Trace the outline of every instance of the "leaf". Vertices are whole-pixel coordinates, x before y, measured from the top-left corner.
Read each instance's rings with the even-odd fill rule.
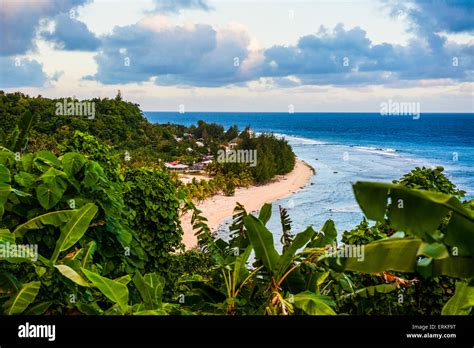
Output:
[[[15,157],[16,157],[15,153],[12,152],[4,147],[0,145],[0,164],[6,164],[6,165],[15,163],[16,162]]]
[[[4,244],[8,243],[11,244],[15,244],[15,235],[12,233],[7,229],[0,229],[0,244]]]
[[[61,167],[61,163],[53,153],[49,151],[39,151],[36,155],[33,161],[39,168],[37,168],[43,171],[46,171],[47,166],[60,168]],[[43,164],[47,165],[46,168]]]
[[[83,180],[82,183],[86,188],[90,187],[96,184],[100,179],[106,177],[102,168],[97,162],[93,161],[90,161],[86,163],[85,168],[85,175]]]
[[[80,171],[86,162],[86,158],[81,154],[73,152],[69,152],[64,155],[62,159],[64,172],[70,177],[72,177]]]
[[[30,197],[31,195],[31,194],[18,190],[14,188],[13,187],[11,191],[16,195],[20,197]]]
[[[2,183],[7,184],[11,182],[11,177],[9,169],[4,165],[2,164],[0,164],[0,183]]]
[[[20,291],[13,295],[8,301],[4,303],[5,313],[7,315],[16,315],[20,314],[33,302],[37,295],[39,291],[41,283],[38,281],[32,281],[34,282],[25,283],[20,290]]]
[[[167,315],[167,313],[166,311],[159,309],[155,309],[157,310],[144,310],[132,313],[134,314],[132,315],[143,315],[147,316],[152,315]]]
[[[315,248],[324,247],[328,246],[333,244],[337,236],[337,231],[335,227],[334,221],[330,219],[328,219],[324,224],[322,228],[321,229],[321,233],[316,234],[314,239],[310,242],[309,247]]]
[[[337,258],[333,255],[326,255],[322,257],[335,269],[339,271],[345,270],[366,273],[379,273],[385,271],[393,271],[411,273],[417,271],[425,277],[432,276],[439,276],[444,275],[459,278],[467,278],[474,277],[474,264],[471,257],[451,257],[439,259],[424,259],[430,261],[431,265],[422,263],[421,266],[417,261],[420,248],[423,242],[417,238],[394,239],[388,238],[363,245],[363,261],[355,257]]]
[[[155,273],[146,273],[144,277],[145,281],[148,285],[154,289],[154,295],[158,303],[161,303],[162,295],[164,286],[164,282],[163,278]]]
[[[33,167],[33,163],[35,155],[36,154],[30,153],[23,155],[20,160],[23,171],[30,172],[32,171]]]
[[[302,310],[309,315],[336,315],[333,309],[335,307],[335,303],[327,296],[318,295],[309,291],[305,291],[294,295],[294,303],[296,307]]]
[[[287,209],[283,208],[280,206],[279,205],[280,219],[283,233],[288,233],[290,230],[291,232],[291,226],[292,222],[289,216]]]
[[[10,185],[2,183],[0,183],[0,217],[1,219],[4,213],[4,207],[6,203],[8,200],[9,196],[12,191],[12,189]]]
[[[279,256],[274,246],[273,234],[267,229],[261,221],[252,215],[244,216],[244,224],[247,230],[247,234],[251,244],[255,252],[255,257],[263,262],[268,272],[274,274],[278,273],[277,264]]]
[[[419,237],[428,242],[439,241],[437,229],[440,225],[442,220],[451,210],[459,218],[474,222],[474,212],[467,210],[456,197],[442,193],[423,190],[410,189],[402,185],[373,183],[365,182],[359,182],[354,185],[354,191],[358,202],[367,217],[376,220],[384,222],[384,214],[387,204],[382,196],[390,194],[392,202],[389,209],[388,214],[389,221],[391,226],[412,235]],[[457,232],[463,234],[467,233],[466,239],[470,239],[472,244],[472,229],[464,230],[463,228],[463,232]],[[457,234],[456,240],[465,239]],[[458,222],[458,226],[463,225]]]
[[[232,223],[229,228],[230,234],[233,240],[239,240],[240,244],[245,246],[242,247],[244,248],[247,246],[248,242],[246,238],[241,238],[244,234],[244,229],[243,218],[248,214],[243,205],[237,202],[235,207],[234,207],[232,219]]]
[[[97,305],[96,301],[91,303],[80,303],[76,305],[76,308],[82,313],[88,315],[101,315],[105,312]]]
[[[446,197],[451,197],[440,193],[408,189],[404,187],[402,188],[392,188],[390,194],[392,203],[389,209],[388,217],[390,225],[398,231],[403,231],[409,235],[416,236],[426,241],[431,242],[437,239],[434,235],[442,220],[449,212],[448,208],[431,200]]]
[[[441,313],[443,315],[469,315],[471,311],[474,306],[474,286],[469,285],[467,281],[460,281],[456,283],[456,290],[454,295],[444,306]]]
[[[3,292],[17,292],[19,291],[21,287],[21,283],[17,280],[15,276],[9,272],[3,271],[4,272],[0,272],[0,288],[1,288]]]
[[[452,216],[446,229],[447,230],[444,237],[443,242],[449,246],[457,248],[458,254],[460,256],[474,256],[474,222],[467,219],[463,216],[456,212],[454,212]]]
[[[422,241],[419,239],[411,238],[405,239],[386,239],[373,242],[362,246],[363,248],[363,261],[355,257],[342,258],[343,269],[346,270],[367,273],[378,273],[389,270],[401,272],[415,272],[417,253]]]
[[[37,304],[33,306],[25,312],[25,315],[41,315],[50,307],[53,302],[54,301],[45,301],[47,302],[42,302]]]
[[[419,274],[425,279],[429,278],[433,276],[433,259],[428,257],[422,257],[417,260],[416,269],[417,273]]]
[[[66,173],[55,168],[49,168],[46,172],[41,175],[38,179],[45,183],[54,185],[58,184],[58,182],[60,178],[64,178],[66,177]]]
[[[418,255],[422,255],[435,259],[440,259],[449,257],[449,253],[445,245],[441,243],[422,243],[418,251]]]
[[[82,208],[75,212],[71,219],[67,223],[61,227],[61,234],[56,246],[55,250],[50,261],[54,264],[60,252],[68,249],[78,242],[89,228],[90,223],[98,211],[98,207],[92,203],[87,203]]]
[[[397,289],[397,285],[396,283],[392,283],[390,284],[382,284],[371,286],[366,287],[359,289],[354,292],[340,297],[341,299],[352,298],[358,297],[367,298],[375,296],[376,293],[389,293]]]
[[[81,270],[84,274],[107,298],[120,307],[121,311],[125,313],[127,311],[128,307],[129,294],[127,286],[118,282],[112,280],[101,276],[98,274],[88,270],[82,267]]]
[[[268,222],[271,216],[272,212],[272,205],[268,203],[265,203],[262,207],[259,213],[259,217],[258,215],[259,221],[260,219],[265,226],[267,222]]]
[[[86,268],[87,264],[92,261],[93,256],[96,249],[97,245],[95,241],[91,241],[88,243],[83,256],[82,255],[81,267],[82,267]]]
[[[25,223],[20,225],[15,229],[14,233],[17,238],[23,237],[26,232],[30,230],[41,229],[47,225],[51,225],[55,227],[58,227],[64,224],[72,218],[77,211],[78,210],[63,210],[61,211],[56,211],[44,214],[31,219]]]
[[[145,307],[147,309],[153,309],[157,308],[158,304],[158,303],[155,297],[154,288],[148,284],[146,282],[142,275],[138,272],[137,271],[133,279],[133,283],[134,283],[141,296],[143,301],[144,301]]]
[[[2,129],[0,129],[0,143],[2,146],[2,148],[4,144],[5,145],[7,140],[7,136],[4,130]]]
[[[44,183],[36,187],[36,196],[40,204],[44,209],[48,210],[55,206],[59,202],[63,195],[66,189],[66,186],[60,186],[52,184],[48,184]]]
[[[118,305],[113,305],[113,306],[107,309],[103,312],[103,315],[107,316],[114,315],[123,315],[127,313],[121,309]],[[127,309],[128,311],[128,308]]]
[[[27,110],[22,116],[20,121],[18,125],[20,131],[19,135],[18,140],[15,146],[14,151],[24,151],[26,148],[28,144],[28,135],[34,122],[35,118],[31,112],[31,111]]]
[[[36,180],[34,176],[29,173],[25,172],[19,172],[19,173],[15,175],[15,182],[19,184],[18,185],[25,187],[30,187],[35,181]]]
[[[432,259],[432,276],[439,276],[444,275],[456,278],[474,278],[474,263],[472,257],[464,257],[457,256],[441,259]]]
[[[129,274],[125,274],[127,275],[124,275],[114,279],[113,280],[122,284],[127,285],[132,279],[130,275]]]
[[[248,246],[243,253],[240,254],[236,257],[234,265],[234,282],[236,286],[239,286],[245,279],[248,276],[249,272],[247,268],[246,264],[250,255],[252,248],[251,246]]]
[[[391,185],[387,184],[380,183],[362,182],[358,182],[353,185],[354,193],[357,201],[367,218],[374,220],[381,221],[383,220],[385,215],[388,195],[388,191]]]
[[[95,216],[98,211],[98,207],[92,203],[88,203],[78,210],[68,223],[61,229],[63,238],[62,243],[60,247],[60,251],[64,251],[71,247],[80,240],[89,227],[90,223]]]
[[[70,267],[66,265],[55,265],[54,267],[64,276],[72,281],[77,284],[84,287],[89,287],[90,285],[87,281],[82,278],[75,270]]]
[[[305,231],[297,234],[292,242],[284,252],[283,255],[278,258],[277,266],[278,270],[276,277],[278,279],[283,276],[286,271],[290,265],[297,251],[306,245],[311,239],[315,233],[314,229],[312,227],[308,227]]]

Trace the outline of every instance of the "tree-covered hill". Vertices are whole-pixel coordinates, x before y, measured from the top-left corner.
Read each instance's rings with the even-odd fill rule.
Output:
[[[1,128],[7,133],[13,129],[26,110],[31,111],[35,117],[32,140],[46,140],[44,135],[49,136],[47,143],[52,147],[71,135],[76,130],[91,134],[106,143],[118,147],[126,147],[133,150],[139,147],[146,146],[163,138],[172,138],[170,134],[165,134],[167,129],[160,127],[155,127],[146,120],[137,104],[122,100],[119,93],[115,99],[103,98],[95,98],[83,101],[93,102],[95,107],[95,113],[93,121],[84,116],[66,116],[56,115],[56,103],[64,103],[64,99],[51,99],[40,96],[32,97],[19,92],[13,93],[6,93],[0,90],[0,117],[2,121]],[[75,100],[72,98],[66,98],[67,103]]]
[[[56,154],[61,154],[61,146],[67,145],[74,136],[76,131],[96,137],[101,143],[111,146],[114,152],[129,153],[132,163],[138,162],[138,165],[156,165],[163,161],[178,161],[191,165],[202,160],[203,156],[211,155],[217,158],[217,153],[221,147],[236,139],[240,139],[238,149],[247,150],[255,150],[259,153],[256,167],[245,166],[226,163],[212,168],[213,174],[221,173],[226,176],[230,173],[236,176],[243,172],[251,172],[251,182],[262,183],[269,181],[276,175],[286,174],[294,168],[295,156],[291,148],[284,139],[278,139],[271,134],[254,135],[249,128],[241,131],[234,125],[226,129],[221,125],[200,120],[196,125],[187,126],[171,124],[152,124],[144,116],[138,104],[123,100],[119,90],[115,98],[95,98],[88,100],[77,100],[73,97],[52,99],[40,96],[32,97],[19,92],[7,93],[0,91],[0,130],[5,134],[11,133],[27,110],[33,115],[33,123],[29,134],[28,151],[48,150]],[[58,113],[58,106],[65,105],[64,110],[71,103],[93,103],[93,116],[70,114],[66,116]]]

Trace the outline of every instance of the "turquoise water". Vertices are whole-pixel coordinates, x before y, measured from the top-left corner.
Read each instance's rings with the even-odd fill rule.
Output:
[[[335,221],[337,229],[341,232],[354,226],[361,220],[362,214],[355,201],[351,186],[354,181],[363,180],[390,182],[417,166],[444,166],[446,174],[457,186],[466,191],[469,198],[474,198],[474,114],[423,114],[416,120],[409,116],[384,116],[372,113],[186,113],[146,112],[145,116],[152,122],[163,123],[194,124],[201,119],[206,121],[219,123],[227,127],[235,123],[241,128],[249,125],[256,131],[268,131],[287,138],[297,156],[316,168],[317,173],[306,187],[291,196],[274,202],[274,216],[269,222],[269,227],[279,231],[278,204],[287,208],[293,221],[293,231],[300,231],[310,224],[319,229],[328,217]]]

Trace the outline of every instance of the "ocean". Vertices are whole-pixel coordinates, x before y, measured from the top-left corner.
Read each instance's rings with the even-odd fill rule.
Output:
[[[170,112],[145,112],[145,116],[153,123],[173,123],[187,125],[196,124],[198,120],[219,123],[226,127],[236,124],[241,129],[248,125],[256,132],[270,132],[284,137],[288,140],[297,156],[315,168],[316,174],[305,188],[290,196],[273,202],[273,217],[267,225],[278,236],[281,229],[279,222],[278,205],[287,208],[293,222],[291,231],[298,232],[310,225],[319,230],[327,219],[334,219],[339,235],[360,223],[363,215],[355,200],[351,185],[358,180],[388,182],[397,179],[417,166],[444,166],[446,176],[465,192],[468,199],[474,198],[474,114],[445,113],[422,114],[418,120],[410,116],[382,116],[378,113],[271,113],[191,112],[182,114]],[[229,222],[227,220],[219,232],[224,235]]]

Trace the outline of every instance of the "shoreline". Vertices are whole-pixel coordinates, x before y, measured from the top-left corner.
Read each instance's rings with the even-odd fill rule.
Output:
[[[257,186],[252,185],[247,188],[236,188],[234,196],[216,195],[196,205],[197,208],[202,211],[202,215],[208,219],[208,225],[213,233],[225,219],[232,216],[234,208],[237,202],[241,203],[249,213],[260,209],[262,205],[290,195],[301,189],[307,185],[311,177],[315,174],[315,170],[307,163],[297,158],[293,171],[285,175],[278,176],[268,184]],[[181,216],[181,225],[184,232],[182,241],[187,251],[197,245],[197,239],[192,228],[191,221],[191,213],[189,212]]]

